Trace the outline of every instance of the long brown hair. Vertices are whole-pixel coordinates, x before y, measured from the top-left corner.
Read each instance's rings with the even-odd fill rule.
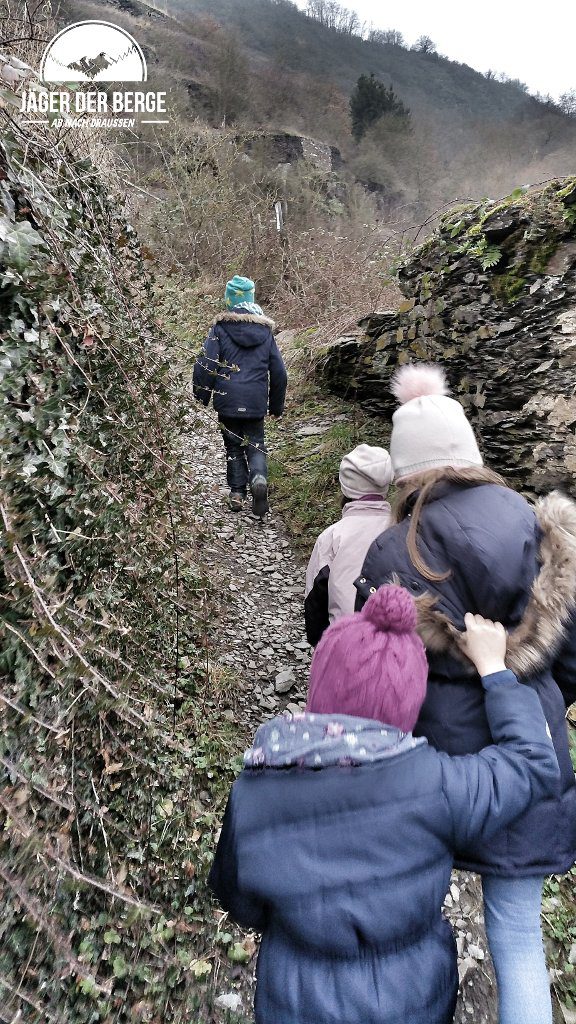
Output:
[[[507,487],[506,482],[500,475],[485,467],[443,467],[412,475],[405,480],[398,482],[393,508],[396,524],[410,514],[411,519],[406,541],[408,553],[413,566],[421,576],[431,581],[440,581],[449,577],[451,573],[450,569],[443,573],[436,572],[429,567],[419,553],[417,543],[418,529],[422,508],[432,497],[436,484],[442,481],[459,484],[467,487],[482,484],[496,484]],[[418,495],[414,504],[412,499],[416,493]]]

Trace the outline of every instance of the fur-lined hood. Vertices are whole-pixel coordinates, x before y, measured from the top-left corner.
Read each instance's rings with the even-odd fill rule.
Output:
[[[576,603],[576,503],[558,491],[536,501],[534,510],[541,533],[539,552],[541,568],[532,585],[530,596],[520,623],[508,636],[506,665],[519,677],[530,677],[549,664],[561,645],[566,628]],[[459,632],[446,615],[435,608],[436,599],[426,594],[416,598],[419,615],[418,631],[427,649],[435,653],[448,653],[461,660],[465,660],[458,647],[457,639]]]
[[[231,311],[226,311],[216,316],[212,322],[213,326],[223,322],[234,322],[259,324],[268,327],[272,330],[275,326],[275,322],[264,315],[260,315],[252,313],[235,313]]]

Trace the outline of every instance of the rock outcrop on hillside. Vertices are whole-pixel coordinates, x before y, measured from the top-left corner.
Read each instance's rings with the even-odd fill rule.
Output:
[[[311,138],[288,132],[261,131],[245,136],[240,136],[238,140],[244,152],[249,156],[259,151],[266,156],[267,161],[271,164],[292,164],[302,161],[306,161],[325,173],[336,172],[342,168],[343,162],[341,154],[338,148]]]
[[[337,147],[307,136],[281,131],[260,130],[246,135],[239,135],[237,140],[246,160],[260,159],[271,168],[275,167],[286,175],[299,164],[306,163],[325,178],[325,192],[327,197],[346,203],[348,192],[352,184],[362,187],[373,199],[379,212],[388,212],[405,198],[404,192],[394,191],[389,187],[371,179],[360,178],[350,172],[340,151]]]
[[[399,273],[399,283],[406,300],[395,312],[374,313],[360,322],[361,334],[339,339],[324,350],[318,364],[320,374],[333,391],[355,397],[366,410],[389,419],[395,407],[388,381],[396,365],[422,359],[444,365],[454,395],[462,402],[479,436],[487,462],[527,493],[537,494],[556,486],[574,492],[576,485],[576,177],[554,182],[537,191],[518,190],[500,203],[489,201],[452,210],[441,222],[434,236],[412,254]]]

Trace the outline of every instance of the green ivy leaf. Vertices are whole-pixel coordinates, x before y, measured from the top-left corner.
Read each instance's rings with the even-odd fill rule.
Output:
[[[527,192],[527,189],[524,185],[513,190],[511,194],[506,198],[512,200],[516,200],[520,198]]]
[[[235,963],[247,963],[251,958],[251,953],[245,949],[241,942],[235,942],[228,950],[227,955],[230,960]]]
[[[128,973],[128,966],[126,962],[122,956],[118,956],[113,959],[112,965],[113,973],[116,978],[121,979],[125,977]]]
[[[5,235],[5,242],[8,249],[7,258],[9,262],[19,270],[23,270],[28,263],[33,249],[44,244],[44,240],[28,221],[22,221],[13,226],[11,230]]]
[[[199,959],[191,961],[190,968],[192,973],[195,977],[200,978],[210,974],[212,970],[212,964],[205,960]]]
[[[96,997],[98,992],[97,986],[95,980],[92,976],[87,976],[78,981],[78,986],[85,995]]]

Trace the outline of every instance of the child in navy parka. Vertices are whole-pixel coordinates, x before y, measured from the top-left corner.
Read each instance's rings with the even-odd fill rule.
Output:
[[[410,733],[425,695],[427,667],[423,645],[415,633],[415,602],[404,589],[389,585],[372,594],[361,613],[341,619],[326,631],[313,658],[307,713],[280,716],[260,727],[229,800],[209,882],[223,906],[240,925],[263,932],[257,968],[256,1024],[450,1024],[455,1009],[458,979],[454,936],[440,909],[449,884],[454,848],[479,836],[487,837],[517,816],[534,797],[557,787],[558,767],[538,697],[504,668],[506,637],[502,626],[468,615],[462,646],[481,675],[494,744],[475,756],[451,758]]]
[[[283,413],[287,383],[286,369],[272,331],[275,325],[255,302],[254,281],[236,274],[227,284],[225,294],[226,312],[216,317],[193,370],[193,396],[207,406],[212,396],[222,432],[227,458],[227,480],[230,490],[228,501],[231,511],[241,511],[249,488],[252,496],[252,512],[260,518],[268,512],[268,474],[264,430],[265,417],[268,413],[279,418]]]

